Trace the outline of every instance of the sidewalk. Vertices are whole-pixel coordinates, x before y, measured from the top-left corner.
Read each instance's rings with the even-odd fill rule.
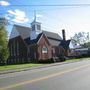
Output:
[[[62,62],[54,63],[42,66],[35,67],[22,69],[14,70],[2,71],[0,71],[0,75],[5,74],[18,72],[24,71],[37,69],[49,67],[54,66],[65,64],[73,63],[77,61],[73,61],[71,62]]]

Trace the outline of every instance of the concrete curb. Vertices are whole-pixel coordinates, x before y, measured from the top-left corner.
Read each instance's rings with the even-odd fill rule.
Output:
[[[0,72],[0,75],[5,74],[13,73],[18,72],[31,70],[43,68],[54,66],[66,64],[77,62],[81,62],[79,61],[73,61],[71,62],[62,62],[51,64],[43,66],[36,67],[30,68],[21,69],[17,70],[11,70]]]

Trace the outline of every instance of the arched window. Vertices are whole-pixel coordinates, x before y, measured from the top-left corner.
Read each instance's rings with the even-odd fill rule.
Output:
[[[42,53],[48,53],[48,48],[45,46],[43,46],[42,51]]]
[[[19,44],[17,40],[17,55],[19,55]]]
[[[16,55],[16,43],[17,42],[13,41],[13,53],[15,57]]]
[[[11,57],[13,54],[13,45],[11,43],[10,48],[11,52],[10,50],[11,53]]]

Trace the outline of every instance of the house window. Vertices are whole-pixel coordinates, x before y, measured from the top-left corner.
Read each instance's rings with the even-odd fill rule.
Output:
[[[47,53],[48,52],[48,48],[45,46],[43,46],[42,51],[42,53]]]

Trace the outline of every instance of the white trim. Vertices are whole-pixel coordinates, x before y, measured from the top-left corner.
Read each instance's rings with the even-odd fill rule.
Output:
[[[42,34],[37,43],[38,44],[41,39],[43,35],[44,34]]]
[[[38,41],[37,44],[38,44],[41,39],[44,34],[45,36],[47,39],[47,41],[48,39],[45,34],[42,33],[42,35]],[[49,43],[51,45],[49,41],[48,40]]]
[[[42,49],[42,53],[48,53],[48,49],[47,46],[43,46]]]

